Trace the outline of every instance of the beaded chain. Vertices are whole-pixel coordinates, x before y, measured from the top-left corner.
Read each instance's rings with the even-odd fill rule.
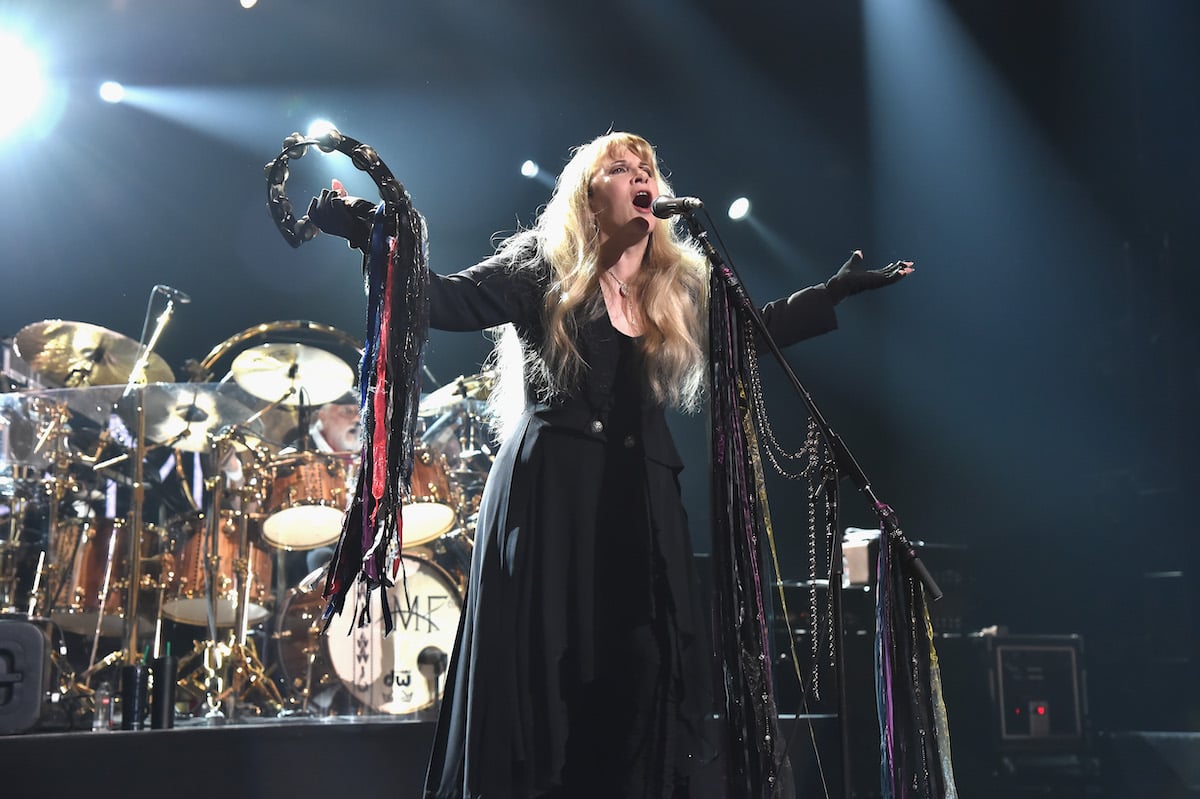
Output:
[[[831,667],[835,662],[832,616],[833,610],[833,590],[827,590],[827,604],[824,625],[818,607],[817,580],[820,573],[817,540],[817,514],[818,495],[828,469],[833,467],[832,459],[814,419],[810,416],[803,446],[797,452],[789,452],[779,444],[767,413],[757,356],[752,351],[747,356],[753,411],[756,425],[767,444],[764,448],[768,459],[777,473],[786,479],[807,481],[809,585],[808,598],[811,653],[811,691],[815,700],[821,699],[819,678],[822,641],[827,641]],[[836,482],[832,482],[824,492],[824,528],[827,552],[832,552]],[[779,460],[804,462],[800,471],[790,471],[782,466]],[[791,639],[791,628],[789,623],[788,634]]]

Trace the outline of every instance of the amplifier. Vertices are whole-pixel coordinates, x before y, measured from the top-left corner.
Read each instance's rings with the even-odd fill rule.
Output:
[[[972,739],[992,751],[1061,751],[1084,748],[1087,731],[1086,679],[1082,661],[1083,641],[1079,635],[973,635],[942,637],[937,644],[953,740],[957,730],[962,739]]]
[[[1038,639],[1000,638],[993,643],[994,669],[999,715],[999,738],[1002,746],[1038,746],[1044,742],[1079,743],[1084,735],[1084,714],[1086,709],[1081,688],[1080,648],[1082,640],[1077,636],[1052,636]]]

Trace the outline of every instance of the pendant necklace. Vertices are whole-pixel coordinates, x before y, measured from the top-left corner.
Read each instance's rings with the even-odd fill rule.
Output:
[[[610,272],[605,273],[617,284],[619,293],[622,298],[628,297],[629,293],[629,288],[627,283],[618,278]]]

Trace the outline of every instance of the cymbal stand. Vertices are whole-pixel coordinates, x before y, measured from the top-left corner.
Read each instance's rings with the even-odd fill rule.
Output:
[[[296,387],[291,387],[281,396],[256,412],[245,421],[242,426],[247,427],[255,422],[263,416],[283,403],[292,396],[297,393]]]

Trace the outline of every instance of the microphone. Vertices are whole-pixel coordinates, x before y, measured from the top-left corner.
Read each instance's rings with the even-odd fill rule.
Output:
[[[191,303],[190,296],[183,292],[175,288],[161,284],[157,284],[154,289],[164,295],[183,304]]]
[[[658,218],[667,219],[675,215],[689,212],[703,207],[703,202],[697,197],[680,197],[658,196],[651,204],[653,214]]]
[[[420,651],[417,658],[417,663],[420,671],[428,677],[432,676],[435,679],[445,672],[448,658],[446,652],[435,646],[427,646]]]

